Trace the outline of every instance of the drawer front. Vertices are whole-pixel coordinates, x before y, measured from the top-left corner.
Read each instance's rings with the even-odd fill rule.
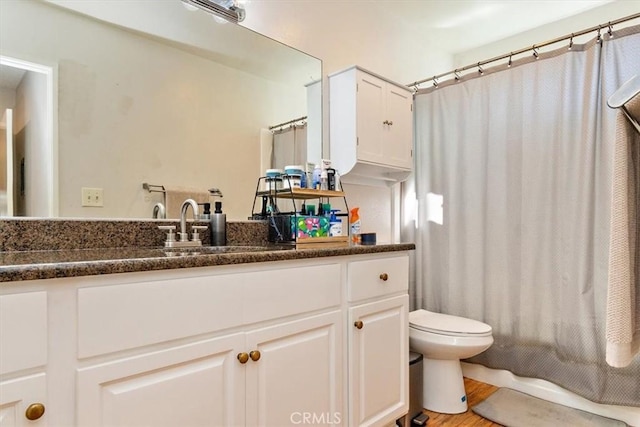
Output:
[[[408,290],[408,285],[409,265],[408,256],[401,256],[350,262],[348,265],[348,298],[349,302],[382,296]]]
[[[172,340],[225,329],[242,324],[242,274],[182,278],[86,288],[78,289],[78,357],[83,358]]]
[[[36,367],[43,366],[47,363],[47,295],[45,291],[6,295],[0,296],[0,374],[3,374]]]
[[[341,293],[341,264],[328,264],[293,268],[272,270],[253,273],[245,285],[244,302],[244,317],[246,324],[319,310],[340,305]]]
[[[78,358],[84,358],[219,331],[261,321],[294,315],[340,305],[340,264],[322,265],[281,268],[266,268],[260,271],[241,272],[197,277],[190,277],[82,288],[78,290]]]

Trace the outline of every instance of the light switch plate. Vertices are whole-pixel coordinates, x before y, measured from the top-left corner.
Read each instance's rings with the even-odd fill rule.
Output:
[[[104,207],[103,200],[103,188],[92,188],[82,187],[82,207]]]

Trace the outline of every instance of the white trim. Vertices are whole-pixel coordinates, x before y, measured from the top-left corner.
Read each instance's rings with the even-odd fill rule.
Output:
[[[45,75],[46,81],[46,121],[45,123],[47,140],[46,145],[49,149],[45,156],[49,159],[48,166],[46,173],[49,182],[47,208],[49,217],[57,217],[59,212],[59,202],[58,191],[59,187],[58,176],[58,92],[57,83],[58,69],[57,65],[52,65],[48,66],[8,56],[0,55],[0,65],[4,65],[28,71],[37,72]]]
[[[605,417],[621,420],[632,426],[640,427],[640,407],[634,407],[599,404],[586,399],[545,380],[534,378],[519,377],[506,370],[491,369],[481,365],[461,362],[463,376],[499,387],[507,387],[538,398]]]

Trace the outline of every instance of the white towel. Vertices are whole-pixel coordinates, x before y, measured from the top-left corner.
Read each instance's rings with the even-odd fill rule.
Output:
[[[637,219],[640,212],[640,134],[626,117],[623,112],[619,110],[617,120],[612,185],[611,233],[606,324],[606,362],[613,367],[627,367],[640,350],[640,242]],[[640,116],[640,96],[637,96],[626,104],[627,109],[637,121]]]
[[[182,204],[186,199],[192,199],[199,203],[205,203],[209,202],[209,192],[205,190],[183,187],[177,187],[165,186],[166,198],[166,219],[180,219],[180,212]],[[193,218],[193,216],[190,209],[188,211],[188,218]],[[202,212],[200,209],[200,215]]]

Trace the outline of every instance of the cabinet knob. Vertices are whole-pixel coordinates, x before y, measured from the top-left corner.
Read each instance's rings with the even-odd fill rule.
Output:
[[[237,354],[237,358],[241,364],[246,364],[249,359],[249,355],[246,353],[244,352]]]
[[[358,329],[362,329],[364,325],[362,321],[359,320],[354,322],[354,326]]]
[[[261,355],[261,354],[258,350],[254,350],[249,353],[249,357],[250,357],[252,361],[257,361],[260,359]]]
[[[387,281],[389,277],[387,273],[383,273],[381,274],[380,274],[379,278],[383,281]]]
[[[25,415],[28,420],[36,420],[40,418],[44,414],[45,410],[45,406],[41,403],[33,403],[28,406],[25,412]]]

